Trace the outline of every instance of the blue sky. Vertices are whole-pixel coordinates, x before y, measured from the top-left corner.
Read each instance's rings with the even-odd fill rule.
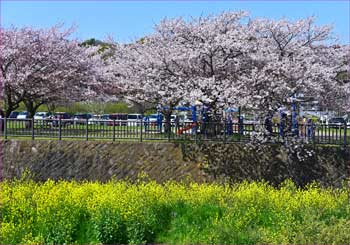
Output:
[[[77,25],[77,30],[75,37],[84,40],[92,37],[103,40],[108,35],[113,36],[115,40],[122,42],[127,42],[141,37],[146,34],[152,32],[153,25],[166,17],[170,18],[180,16],[187,17],[219,13],[223,11],[245,10],[250,12],[251,16],[256,17],[265,17],[276,19],[283,17],[294,20],[312,15],[318,17],[318,24],[334,24],[334,33],[339,36],[341,43],[350,43],[349,23],[350,1],[344,1],[225,1],[128,1],[24,1],[0,1],[1,7],[1,25],[5,27],[12,25],[20,27],[23,26],[48,27],[57,23],[64,23],[67,27],[71,25]]]

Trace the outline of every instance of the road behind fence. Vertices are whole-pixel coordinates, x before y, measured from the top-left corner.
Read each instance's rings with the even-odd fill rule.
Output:
[[[207,122],[203,123],[185,122],[171,122],[169,126],[166,122],[159,123],[139,120],[140,121],[116,120],[99,120],[47,119],[33,120],[35,119],[20,119],[0,118],[0,135],[4,138],[24,138],[37,139],[41,138],[56,139],[60,140],[65,139],[81,139],[86,140],[103,139],[113,141],[146,141],[150,140],[167,141],[221,141],[225,143],[236,142],[249,142],[254,135],[261,134],[268,136],[276,136],[270,138],[281,138],[287,136],[293,136],[297,138],[302,139],[309,143],[322,144],[349,145],[350,139],[349,131],[350,131],[349,125],[343,124],[312,124],[298,125],[298,129],[286,129],[275,123],[269,131],[266,130],[265,125],[261,124],[246,123],[242,124],[223,122]]]

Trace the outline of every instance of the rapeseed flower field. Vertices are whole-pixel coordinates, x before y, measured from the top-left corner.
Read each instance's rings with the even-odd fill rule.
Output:
[[[333,189],[324,189],[314,183],[301,190],[290,181],[285,181],[278,189],[264,182],[244,182],[233,185],[168,182],[162,185],[150,180],[142,180],[135,182],[112,180],[106,183],[94,182],[59,181],[48,180],[42,183],[22,179],[18,180],[1,182],[0,215],[1,219],[0,236],[0,244],[102,244],[129,243],[133,244],[152,243],[181,244],[249,244],[258,243],[281,244],[302,244],[311,243],[346,244],[350,243],[350,215],[349,188]]]

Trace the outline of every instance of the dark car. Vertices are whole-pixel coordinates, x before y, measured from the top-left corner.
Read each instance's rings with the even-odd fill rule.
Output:
[[[107,126],[107,125],[111,125],[110,119],[110,115],[108,114],[103,114],[101,117],[100,125]]]
[[[345,119],[341,117],[336,117],[338,118],[331,118],[328,122],[328,126],[332,128],[343,128],[344,126],[345,124],[346,126],[346,121]]]
[[[86,121],[92,118],[92,115],[88,113],[78,113],[74,115],[74,123],[75,125],[80,124],[85,124],[88,122]]]
[[[101,117],[102,120],[110,120],[110,115],[108,114],[103,114]]]
[[[109,125],[113,125],[113,121],[114,123],[114,125],[119,126],[126,126],[127,124],[128,115],[126,114],[120,114],[116,113],[118,114],[109,114],[109,120],[114,120],[109,122]]]
[[[11,118],[16,119],[20,112],[16,111],[12,111],[9,116],[8,118]]]
[[[73,120],[70,120],[71,118],[70,114],[69,114],[65,112],[55,112],[53,116],[52,125],[53,127],[57,127],[59,126],[59,122],[61,121],[61,125],[64,126],[71,125],[73,122]]]

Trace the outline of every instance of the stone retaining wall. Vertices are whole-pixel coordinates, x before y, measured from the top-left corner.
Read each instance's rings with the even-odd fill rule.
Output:
[[[314,147],[315,155],[302,162],[294,158],[287,158],[280,146],[268,146],[263,153],[241,144],[228,144],[216,143],[196,144],[192,143],[132,142],[67,141],[32,140],[8,140],[0,142],[3,146],[3,155],[2,178],[9,179],[20,176],[27,169],[33,174],[33,178],[38,181],[43,181],[49,178],[56,180],[60,179],[91,180],[106,181],[111,178],[136,180],[140,173],[146,173],[150,178],[160,182],[171,180],[192,180],[198,182],[216,181],[223,182],[235,182],[245,180],[266,180],[276,185],[287,178],[293,179],[298,185],[302,186],[314,180],[324,185],[340,186],[349,175],[350,169],[350,150],[334,146]]]

